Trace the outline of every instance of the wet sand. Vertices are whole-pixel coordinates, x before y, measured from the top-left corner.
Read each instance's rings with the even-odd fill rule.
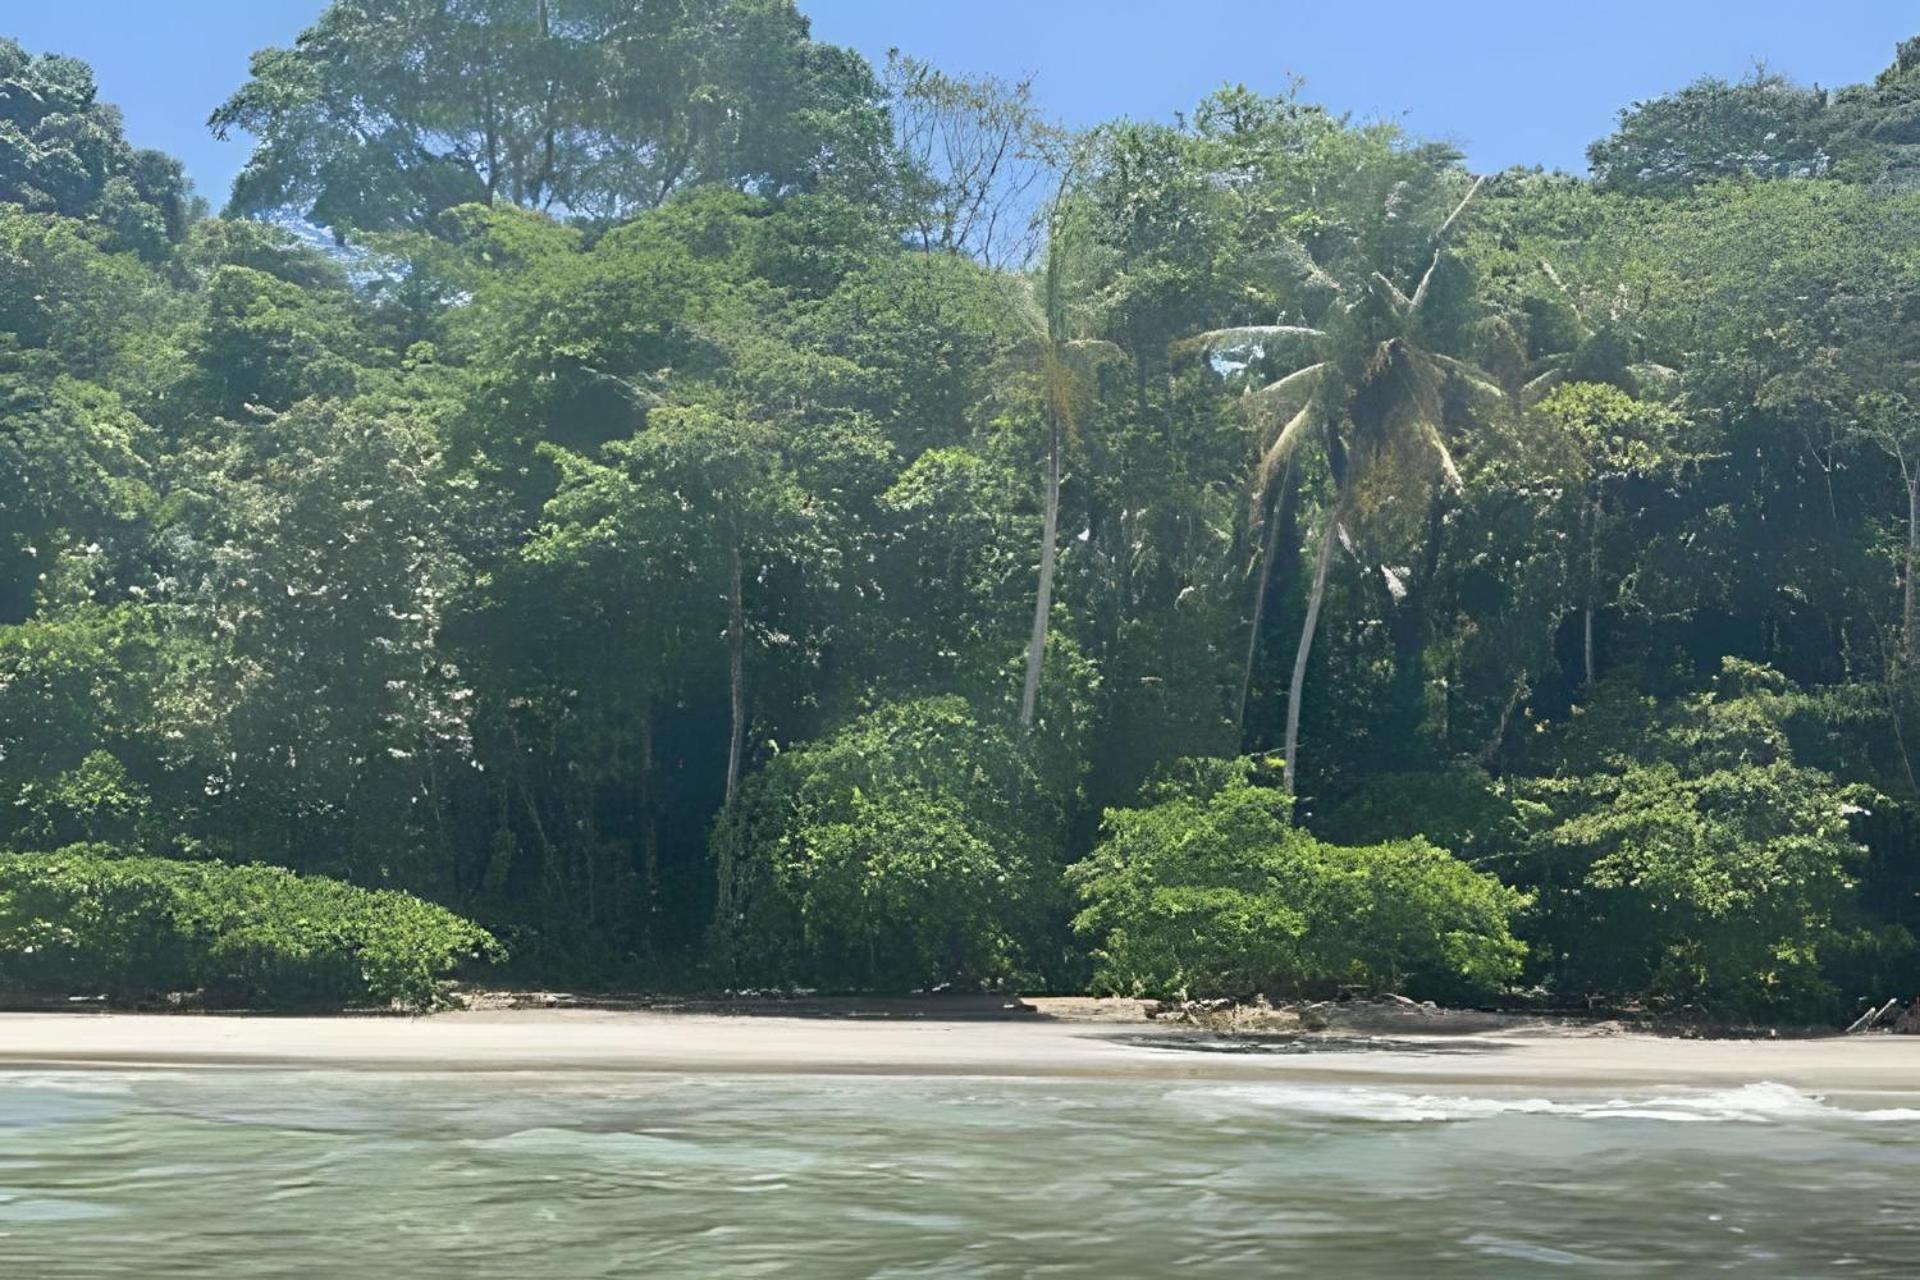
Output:
[[[1110,1018],[1038,1016],[1005,1020],[865,1020],[560,1009],[472,1011],[414,1019],[370,1016],[328,1018],[111,1014],[0,1014],[0,1067],[301,1067],[380,1070],[935,1075],[1000,1077],[1313,1081],[1422,1088],[1555,1086],[1581,1089],[1621,1086],[1713,1087],[1767,1081],[1818,1093],[1876,1098],[1920,1095],[1920,1037],[1867,1036],[1810,1040],[1686,1040],[1531,1024],[1476,1034],[1309,1037],[1310,1052],[1220,1052],[1221,1037]]]

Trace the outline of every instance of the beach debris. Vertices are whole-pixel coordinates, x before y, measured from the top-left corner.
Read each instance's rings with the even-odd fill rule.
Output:
[[[1156,1021],[1179,1023],[1216,1031],[1269,1031],[1298,1029],[1306,1025],[1299,1012],[1293,1007],[1272,1005],[1263,997],[1255,996],[1247,999],[1223,998],[1163,1001],[1146,1009],[1147,1016]]]
[[[1845,1034],[1852,1035],[1884,1028],[1895,1034],[1920,1034],[1920,996],[1906,1002],[1901,997],[1892,997],[1882,1004],[1872,1007],[1847,1027]]]

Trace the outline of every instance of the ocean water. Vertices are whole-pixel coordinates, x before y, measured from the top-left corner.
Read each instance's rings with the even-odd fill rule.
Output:
[[[1375,1276],[1920,1276],[1920,1110],[1823,1099],[1776,1084],[1618,1095],[1567,1090],[1430,1095],[1388,1087],[814,1076],[621,1077],[576,1073],[210,1070],[198,1071],[0,1071],[0,1277],[620,1277]]]

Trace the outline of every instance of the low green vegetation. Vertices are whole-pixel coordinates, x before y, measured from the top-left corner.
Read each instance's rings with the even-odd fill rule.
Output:
[[[119,856],[107,847],[82,845],[50,853],[0,853],[0,991],[108,996],[123,1001],[155,1000],[179,993],[199,993],[209,1005],[297,1008],[374,1004],[426,1011],[442,1004],[448,979],[463,962],[501,959],[499,944],[481,927],[406,893],[361,888],[273,867]]]
[[[1123,994],[1166,996],[1277,993],[1331,995],[1348,988],[1447,1000],[1480,1000],[1507,990],[1520,975],[1526,948],[1512,933],[1513,918],[1526,904],[1524,896],[1417,837],[1363,847],[1328,845],[1294,825],[1271,760],[1184,761],[1145,793],[1143,807],[1107,811],[1100,843],[1070,874],[1083,905],[1073,927],[1094,948],[1096,987]]]
[[[1064,837],[1061,809],[1051,800],[1032,744],[978,716],[962,698],[941,697],[889,705],[774,760],[750,781],[715,829],[715,854],[721,877],[720,945],[747,980],[844,989],[903,989],[941,984],[1033,982],[1042,959]]]
[[[1199,994],[1396,990],[1443,999],[1643,1007],[1701,1018],[1833,1019],[1920,982],[1920,198],[1911,125],[1920,43],[1867,83],[1821,92],[1765,75],[1638,102],[1592,150],[1593,175],[1470,172],[1455,149],[1282,95],[1225,87],[1173,119],[1058,128],[1033,90],[897,57],[883,69],[815,37],[791,0],[330,4],[291,48],[264,51],[213,121],[255,149],[219,214],[194,197],[171,160],[132,148],[85,64],[0,43],[0,838],[8,983],[31,992],[203,990],[238,1002],[431,1004],[448,975],[510,943],[516,980],[601,987],[1081,988]]]
[[[1643,994],[1674,1005],[1747,1011],[1761,1016],[1836,1013],[1837,993],[1830,979],[1840,959],[1886,947],[1911,948],[1910,938],[1867,934],[1854,896],[1868,853],[1851,832],[1849,816],[1868,813],[1880,798],[1797,761],[1786,727],[1800,701],[1777,672],[1730,658],[1707,690],[1662,708],[1638,740],[1589,740],[1585,725],[1572,725],[1556,750],[1570,763],[1584,759],[1589,768],[1526,781],[1518,804],[1531,832],[1524,865],[1552,914],[1540,924],[1557,951],[1548,974],[1559,987],[1606,993],[1620,1000]],[[1612,683],[1597,693],[1593,716],[1623,713],[1634,722],[1634,695]]]

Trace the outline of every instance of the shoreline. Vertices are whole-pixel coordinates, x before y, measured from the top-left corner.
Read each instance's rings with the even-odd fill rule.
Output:
[[[1872,1036],[1810,1040],[1693,1040],[1539,1024],[1461,1034],[1394,1031],[1266,1038],[1279,1052],[1247,1051],[1262,1039],[1099,1018],[1043,1015],[1004,1019],[864,1019],[576,1009],[451,1012],[426,1018],[241,1016],[97,1013],[0,1013],[0,1070],[259,1068],[435,1073],[583,1072],[596,1074],[926,1076],[1082,1080],[1331,1083],[1425,1091],[1471,1087],[1597,1089],[1711,1088],[1770,1082],[1820,1094],[1920,1098],[1920,1037]]]

